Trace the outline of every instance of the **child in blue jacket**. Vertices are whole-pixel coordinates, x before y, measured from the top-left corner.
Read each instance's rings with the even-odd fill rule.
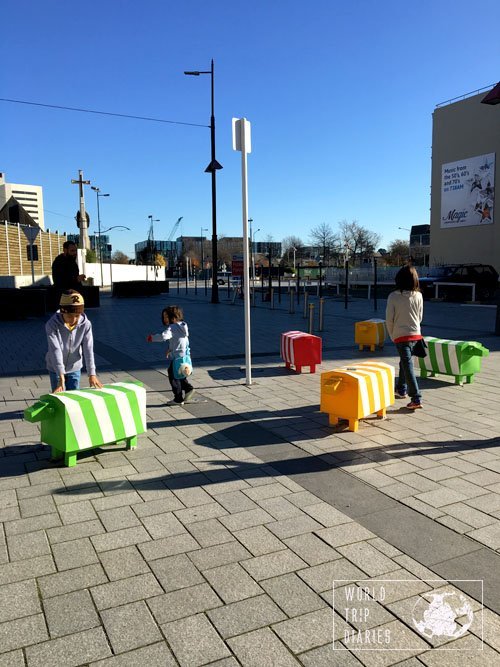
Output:
[[[167,327],[161,334],[149,335],[147,338],[148,342],[168,342],[169,346],[166,357],[171,360],[168,369],[168,376],[175,398],[166,405],[181,405],[191,400],[195,392],[193,387],[188,380],[187,375],[177,378],[174,369],[177,361],[189,356],[189,338],[188,325],[183,319],[183,313],[180,307],[173,305],[162,310],[162,322]],[[192,368],[189,365],[188,372],[192,372]]]

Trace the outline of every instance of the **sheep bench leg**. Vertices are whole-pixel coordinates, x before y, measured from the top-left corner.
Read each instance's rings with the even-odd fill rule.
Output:
[[[358,431],[359,427],[359,420],[355,419],[349,419],[349,431],[356,432]]]
[[[133,449],[137,447],[137,436],[133,436],[133,437],[127,439],[126,442],[126,449],[129,450]]]
[[[74,452],[65,452],[64,455],[64,462],[65,466],[69,467],[73,467],[76,466],[77,462],[77,454]]]

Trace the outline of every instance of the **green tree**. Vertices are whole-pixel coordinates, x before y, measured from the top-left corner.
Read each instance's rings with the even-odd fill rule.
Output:
[[[162,254],[157,252],[154,258],[154,265],[158,267],[165,267],[166,265],[166,261],[163,255]]]
[[[393,266],[400,266],[406,263],[409,257],[410,253],[409,245],[408,241],[400,239],[396,239],[389,244],[388,251],[388,255],[389,263]]]
[[[91,263],[95,263],[97,262],[97,258],[95,250],[89,248],[86,252],[86,262]]]

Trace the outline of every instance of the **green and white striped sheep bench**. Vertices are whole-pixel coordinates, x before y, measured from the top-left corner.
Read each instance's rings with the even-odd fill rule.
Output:
[[[65,466],[76,466],[78,452],[106,445],[116,444],[121,441],[125,441],[127,450],[137,446],[137,435],[146,431],[146,391],[141,382],[127,381],[105,385],[100,389],[83,389],[43,395],[37,403],[24,411],[25,420],[32,422],[41,422],[41,441],[51,447],[53,459],[64,457]]]
[[[481,358],[489,355],[489,350],[478,342],[470,341],[457,341],[426,336],[424,340],[427,345],[427,356],[423,358],[419,357],[418,362],[420,370],[420,377],[434,376],[441,374],[454,376],[456,384],[462,385],[465,381],[469,383],[473,382],[474,374],[481,370]]]

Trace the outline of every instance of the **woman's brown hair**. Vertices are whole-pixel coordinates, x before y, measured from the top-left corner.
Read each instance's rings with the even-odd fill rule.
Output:
[[[162,312],[162,322],[166,324],[165,319],[170,323],[176,321],[183,321],[183,312],[181,308],[177,305],[173,305],[165,308]]]
[[[395,280],[396,287],[401,291],[419,291],[419,280],[417,272],[415,268],[411,266],[407,265],[400,269],[396,275]]]

